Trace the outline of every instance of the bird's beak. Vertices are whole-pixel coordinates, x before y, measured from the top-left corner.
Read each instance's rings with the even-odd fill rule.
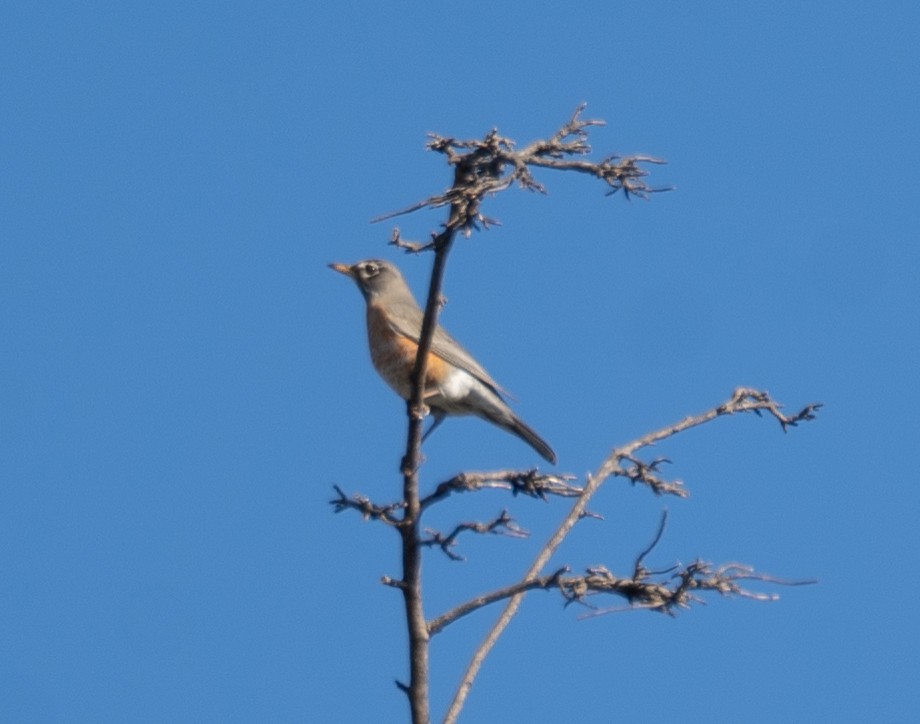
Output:
[[[345,264],[339,263],[331,263],[327,266],[332,269],[351,278],[355,279],[355,273],[351,266]]]

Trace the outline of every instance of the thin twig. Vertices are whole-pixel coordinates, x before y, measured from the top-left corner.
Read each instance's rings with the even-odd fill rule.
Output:
[[[375,504],[368,498],[359,494],[348,497],[338,485],[333,485],[339,496],[329,501],[337,514],[347,509],[357,510],[365,520],[380,520],[391,525],[399,525],[403,519],[395,513],[405,508],[404,502],[381,505]]]
[[[657,531],[653,539],[650,543],[637,557],[634,566],[634,578],[637,579],[644,576],[649,571],[642,565],[645,558],[658,544],[662,537],[666,527],[668,516],[668,511],[664,508]]]
[[[464,532],[472,532],[480,534],[493,534],[519,538],[526,538],[529,534],[518,526],[507,510],[503,510],[494,520],[485,523],[479,522],[467,522],[458,524],[451,533],[445,536],[441,532],[430,529],[426,530],[428,538],[422,538],[418,541],[422,546],[429,547],[437,546],[451,559],[457,561],[465,560],[463,556],[453,552],[457,537]]]

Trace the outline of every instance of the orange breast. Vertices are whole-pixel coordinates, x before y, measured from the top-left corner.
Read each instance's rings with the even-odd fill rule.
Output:
[[[385,314],[377,305],[369,304],[367,308],[367,325],[371,357],[374,367],[391,388],[404,399],[408,399],[411,393],[410,382],[411,373],[415,363],[418,347],[416,342],[396,332],[390,327]],[[426,375],[426,395],[434,392],[451,371],[451,365],[435,355],[430,353]]]

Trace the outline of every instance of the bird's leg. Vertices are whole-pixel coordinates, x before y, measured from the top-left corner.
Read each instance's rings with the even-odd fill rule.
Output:
[[[431,434],[444,420],[446,416],[433,413],[433,423],[429,429],[423,434],[422,439],[423,443]]]

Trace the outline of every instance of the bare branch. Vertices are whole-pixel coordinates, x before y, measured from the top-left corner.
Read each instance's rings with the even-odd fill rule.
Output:
[[[779,599],[778,594],[757,592],[741,586],[741,581],[758,581],[791,586],[815,584],[815,580],[790,581],[755,572],[751,567],[729,562],[715,568],[712,564],[697,560],[673,574],[668,581],[654,581],[641,574],[630,578],[619,578],[604,567],[590,568],[585,576],[559,579],[560,589],[567,601],[584,603],[587,597],[600,594],[611,594],[620,596],[628,600],[628,606],[598,609],[580,618],[589,618],[610,613],[636,609],[657,611],[673,616],[678,609],[687,609],[694,603],[702,603],[699,593],[709,592],[761,601],[774,601]]]
[[[704,603],[698,594],[709,592],[761,601],[773,601],[779,598],[777,594],[756,592],[743,587],[740,582],[751,580],[787,586],[812,585],[816,580],[787,580],[755,572],[751,567],[729,562],[718,567],[698,560],[662,580],[652,580],[648,571],[641,567],[640,561],[658,541],[663,528],[664,518],[653,545],[637,558],[637,572],[631,577],[618,577],[604,566],[587,567],[584,575],[567,577],[568,567],[561,568],[551,575],[536,577],[484,594],[461,604],[431,621],[428,626],[431,635],[436,634],[459,619],[485,606],[537,589],[544,590],[559,589],[567,604],[578,603],[595,610],[579,617],[583,619],[616,612],[642,610],[656,611],[674,616],[678,609],[687,609],[694,603]],[[614,595],[627,599],[627,606],[597,609],[587,599],[601,594]]]
[[[514,496],[520,494],[545,500],[549,494],[564,497],[575,497],[583,491],[581,487],[569,483],[575,476],[567,475],[541,474],[536,468],[524,471],[507,470],[492,472],[465,472],[439,484],[433,492],[421,500],[421,506],[423,510],[435,503],[444,500],[451,494],[457,492],[469,492],[486,489],[510,490]]]
[[[509,537],[526,538],[529,534],[518,526],[507,510],[503,510],[495,519],[486,523],[476,522],[459,523],[450,534],[445,536],[438,531],[426,529],[429,538],[420,538],[419,544],[426,547],[438,546],[451,559],[457,561],[465,560],[463,556],[458,555],[451,550],[456,544],[456,540],[460,533],[469,531],[480,534],[491,534],[504,535]]]
[[[406,505],[402,502],[380,505],[375,504],[368,498],[359,494],[354,494],[350,499],[338,485],[333,485],[339,496],[329,501],[334,508],[334,513],[339,513],[347,509],[357,510],[365,520],[380,520],[391,525],[399,525],[402,519],[396,512],[403,510]]]
[[[453,622],[481,608],[496,602],[530,590],[539,589],[547,589],[558,586],[555,582],[562,574],[568,571],[568,567],[563,567],[550,576],[539,577],[513,584],[509,586],[477,597],[458,606],[433,620],[429,624],[429,631],[431,635],[438,633]]]
[[[747,388],[737,388],[728,401],[701,414],[688,417],[674,424],[648,434],[612,451],[593,475],[589,475],[583,491],[556,531],[542,549],[522,579],[522,584],[534,581],[576,523],[585,515],[587,504],[603,483],[612,475],[619,475],[635,481],[619,463],[623,460],[634,460],[635,453],[640,449],[654,444],[683,431],[703,424],[719,417],[744,412],[769,413],[779,420],[784,430],[800,422],[814,419],[820,404],[810,404],[794,415],[786,416],[781,411],[781,407],[771,399],[767,393]],[[500,615],[474,654],[460,683],[443,724],[454,724],[484,660],[519,608],[527,589],[513,594]],[[633,598],[639,601],[641,591],[633,591]],[[648,595],[646,600],[656,600]]]
[[[405,240],[401,237],[401,233],[398,227],[394,227],[388,244],[404,250],[409,253],[418,253],[432,249],[436,237],[432,234],[432,240],[425,243]]]
[[[408,633],[410,674],[409,695],[412,721],[416,724],[427,724],[429,720],[429,635],[424,612],[421,569],[422,547],[419,543],[421,513],[418,471],[422,461],[421,446],[423,421],[428,409],[425,403],[425,382],[430,352],[442,301],[442,289],[447,260],[456,233],[463,223],[462,208],[452,203],[450,216],[442,232],[432,238],[434,258],[415,360],[410,378],[410,393],[407,405],[408,424],[406,450],[401,466],[405,511],[399,528],[402,542],[403,584],[402,588]]]
[[[701,414],[687,417],[675,424],[650,433],[612,451],[595,475],[602,478],[612,475],[624,477],[632,481],[646,483],[657,495],[666,492],[686,497],[686,493],[679,482],[667,483],[647,474],[656,471],[659,464],[668,460],[661,458],[650,464],[644,464],[636,460],[635,453],[640,449],[651,446],[683,431],[706,423],[718,417],[753,412],[759,416],[766,412],[779,421],[783,430],[797,426],[799,422],[814,420],[817,411],[823,406],[819,403],[811,403],[792,415],[783,414],[781,405],[771,399],[768,393],[750,388],[738,387],[726,402]],[[632,467],[625,468],[620,464],[624,461],[631,463]]]

